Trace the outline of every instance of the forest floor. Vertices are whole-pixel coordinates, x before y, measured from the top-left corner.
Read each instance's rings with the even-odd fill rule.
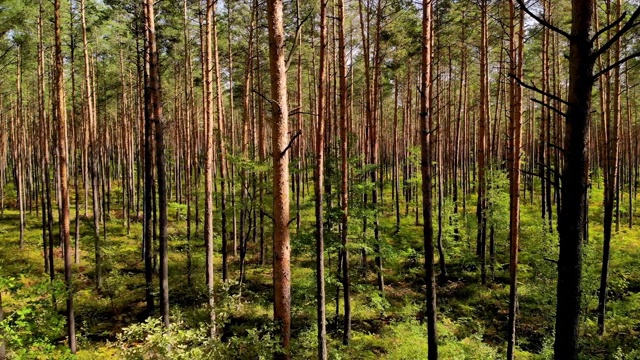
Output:
[[[380,219],[382,254],[384,261],[385,293],[382,297],[377,290],[370,235],[362,234],[362,222],[356,218],[350,223],[353,329],[351,344],[341,345],[342,301],[337,274],[338,237],[334,234],[327,235],[327,316],[330,359],[409,359],[426,358],[426,327],[422,320],[425,288],[421,230],[415,223],[412,203],[397,233],[389,190]],[[152,337],[160,333],[157,323],[130,326],[144,321],[144,268],[141,256],[141,223],[132,221],[129,234],[119,204],[113,204],[107,224],[107,238],[102,240],[105,277],[102,291],[95,287],[93,221],[85,216],[80,217],[81,262],[74,266],[75,302],[79,347],[78,359],[136,358],[136,349],[146,351],[165,341]],[[489,269],[488,286],[480,285],[480,265],[475,253],[475,208],[467,207],[457,220],[460,236],[454,234],[455,217],[446,211],[443,233],[448,276],[438,284],[438,327],[441,359],[489,359],[505,357],[508,308],[508,195],[501,194],[496,201],[495,213],[491,215],[495,239],[495,267]],[[19,250],[19,220],[17,210],[6,208],[0,218],[0,288],[9,333],[8,351],[19,358],[64,358],[64,288],[59,280],[52,285],[44,271],[41,218],[34,210],[26,215],[25,249]],[[602,191],[595,188],[591,195],[589,238],[585,251],[583,304],[584,312],[580,330],[581,352],[584,359],[640,359],[640,222],[634,217],[634,227],[629,229],[626,208],[622,207],[619,231],[613,235],[606,335],[596,336],[596,311],[602,252]],[[517,326],[518,359],[550,359],[552,354],[556,285],[557,235],[540,216],[539,206],[523,199],[519,279],[519,308]],[[217,315],[223,344],[235,359],[268,358],[269,349],[275,346],[272,324],[272,285],[270,261],[267,255],[266,265],[259,265],[259,243],[249,241],[246,282],[238,283],[238,258],[230,250],[229,267],[230,281],[224,285],[220,280],[220,253],[215,254]],[[193,238],[192,285],[187,280],[185,205],[170,203],[169,247],[170,301],[175,333],[171,345],[177,349],[197,343],[191,330],[200,330],[207,320],[204,249],[200,227]],[[314,359],[316,344],[313,202],[311,196],[303,201],[300,231],[292,223],[292,350],[294,359]],[[62,279],[63,269],[61,251],[55,248],[56,279]],[[360,253],[363,247],[369,249],[367,263],[363,264]],[[270,245],[269,226],[264,241]],[[341,311],[336,315],[337,293]],[[72,243],[75,213],[72,208]],[[56,306],[52,306],[51,296],[56,295]]]

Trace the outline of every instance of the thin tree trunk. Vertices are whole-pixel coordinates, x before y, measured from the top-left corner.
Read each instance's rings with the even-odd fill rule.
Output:
[[[5,360],[6,358],[6,341],[4,338],[4,331],[0,331],[0,360]],[[2,293],[0,290],[0,321],[1,323],[4,319],[4,313],[2,299]]]
[[[148,77],[149,81],[145,90],[145,106],[150,109],[146,111],[150,117],[149,122],[155,126],[155,132],[157,179],[157,184],[159,215],[159,262],[160,310],[164,328],[169,327],[169,301],[168,270],[167,199],[166,173],[164,155],[164,124],[162,120],[161,84],[160,79],[158,53],[156,41],[155,19],[154,4],[152,0],[145,0],[146,12],[145,22],[148,58]]]
[[[510,127],[509,131],[510,145],[510,236],[510,286],[509,305],[507,360],[515,359],[516,329],[517,292],[517,277],[519,242],[520,210],[520,158],[522,114],[521,89],[514,78],[510,78],[509,84],[510,100]],[[522,9],[519,17],[516,21],[516,7],[515,0],[511,0],[509,5],[510,15],[510,73],[521,79],[523,70],[522,64],[523,48],[524,42],[523,37],[524,23]]]
[[[318,336],[318,359],[323,360],[327,359],[326,328],[325,319],[326,319],[325,296],[324,267],[324,228],[323,205],[325,146],[325,96],[327,37],[326,10],[327,4],[327,0],[320,0],[320,44],[319,65],[318,82],[317,113],[318,119],[316,135],[315,196],[315,209],[316,221],[315,225],[316,245],[316,277],[317,291],[316,296]],[[274,144],[274,149],[278,148]]]
[[[428,0],[423,0],[422,25],[422,42],[420,106],[420,130],[422,193],[423,227],[423,234],[425,253],[425,277],[427,288],[426,300],[428,352],[428,360],[438,360],[438,348],[436,326],[437,318],[435,273],[434,268],[434,252],[432,214],[432,169],[431,165],[432,157],[431,152],[432,144],[431,133],[432,127],[430,110],[431,84],[432,52],[431,43],[432,2]]]
[[[24,128],[22,110],[22,63],[21,46],[18,46],[17,52],[16,77],[16,118],[14,142],[14,160],[16,176],[16,188],[19,211],[19,228],[20,232],[19,247],[22,251],[24,247],[25,217],[25,209],[24,170],[24,163],[22,150],[22,133]]]
[[[146,311],[147,318],[153,316],[155,309],[153,290],[153,224],[152,220],[153,204],[153,168],[152,164],[153,154],[152,150],[153,136],[150,107],[144,105],[144,190],[143,211],[144,215],[143,224],[144,261],[145,269],[145,289]],[[145,93],[149,83],[147,67],[149,63],[148,52],[144,50],[143,61],[143,78]],[[143,27],[146,26],[145,20],[148,9],[143,1],[141,11]],[[146,46],[146,31],[143,37]]]
[[[272,142],[273,164],[273,198],[274,224],[273,228],[274,238],[274,267],[273,271],[274,281],[274,317],[279,326],[282,339],[282,353],[275,355],[280,359],[290,359],[291,301],[290,239],[288,227],[289,223],[289,173],[288,166],[289,162],[288,149],[288,108],[283,20],[283,5],[282,0],[267,0],[267,14],[269,34],[269,48],[271,87],[271,99],[273,119]]]
[[[39,4],[38,33],[38,64],[37,68],[38,84],[38,109],[39,123],[41,127],[42,143],[41,141],[42,151],[42,179],[44,188],[42,192],[42,204],[43,208],[42,219],[43,222],[42,227],[45,272],[50,274],[52,282],[55,271],[52,263],[53,255],[47,247],[47,243],[52,244],[53,236],[52,231],[53,216],[51,208],[49,162],[49,143],[50,136],[48,123],[46,122],[45,87],[44,69],[45,65],[43,39],[42,33],[43,11],[42,0]],[[49,234],[49,241],[47,241],[47,229]]]
[[[70,57],[71,97],[71,122],[73,130],[73,152],[74,184],[74,204],[75,220],[74,243],[74,264],[80,264],[80,223],[79,206],[80,208],[79,197],[80,193],[79,186],[80,168],[77,163],[78,159],[77,153],[79,148],[78,133],[80,129],[76,127],[75,123],[76,109],[76,96],[75,67],[75,59],[76,37],[73,24],[73,16],[74,8],[69,7],[71,20],[70,33],[71,42],[70,47]],[[44,111],[44,98],[41,106]],[[40,0],[41,13],[42,15],[42,3]],[[44,53],[38,55],[44,57]],[[44,71],[44,68],[40,70]],[[42,21],[41,17],[39,20]]]
[[[64,76],[61,33],[60,0],[54,0],[54,46],[55,60],[54,85],[55,91],[54,110],[54,114],[57,125],[57,132],[58,168],[60,180],[60,199],[59,212],[60,234],[63,245],[64,253],[65,282],[67,294],[66,308],[68,345],[72,354],[76,353],[75,321],[73,300],[72,267],[70,240],[69,192],[68,185],[67,152],[67,127],[64,88]]]
[[[226,282],[228,277],[227,274],[228,253],[227,234],[226,205],[226,182],[227,178],[226,149],[224,131],[224,109],[218,46],[217,21],[215,7],[215,3],[209,8],[211,11],[210,19],[212,23],[207,22],[208,28],[211,33],[212,47],[213,62],[216,81],[216,90],[218,134],[217,135],[218,143],[220,189],[221,221],[221,233],[222,243],[221,247],[222,253],[222,280]]]
[[[189,44],[190,35],[189,28],[188,0],[183,0],[184,24],[184,34],[184,76],[185,98],[185,125],[186,151],[186,158],[185,171],[187,187],[186,201],[187,201],[186,227],[187,247],[187,285],[193,286],[192,269],[193,262],[192,249],[192,231],[191,227],[192,219],[192,189],[195,185],[192,181],[192,172],[194,165],[192,160],[194,136],[193,137],[191,124],[195,117],[195,111],[193,101],[193,83],[191,69],[191,50]]]
[[[621,112],[620,93],[621,89],[620,82],[620,67],[615,68],[613,78],[613,84],[607,83],[608,95],[609,100],[612,100],[612,108],[607,114],[608,118],[612,111],[613,123],[607,122],[603,123],[603,133],[605,140],[603,144],[605,188],[604,205],[603,203],[604,212],[603,231],[604,229],[603,253],[599,294],[598,311],[598,334],[603,335],[605,331],[605,320],[607,293],[609,270],[613,215],[616,198],[620,199],[616,194],[618,183],[619,141],[619,132]],[[619,62],[620,54],[620,43],[618,40],[613,46],[613,57],[612,62]],[[620,17],[620,9],[621,5],[620,0],[617,0],[616,7],[616,18]],[[620,25],[618,24],[616,31],[620,31]],[[606,7],[610,10],[609,1]]]
[[[477,204],[477,217],[478,221],[477,234],[477,253],[480,257],[481,263],[481,283],[485,286],[487,282],[486,265],[486,241],[487,233],[486,228],[487,224],[486,213],[487,206],[486,193],[486,180],[485,176],[486,168],[486,129],[488,126],[488,116],[489,112],[488,103],[488,68],[487,61],[488,44],[487,15],[488,7],[487,0],[481,0],[481,33],[480,56],[480,109],[477,136],[478,185],[477,186],[478,195]]]
[[[213,141],[214,137],[213,126],[213,106],[212,102],[213,98],[212,49],[212,44],[213,28],[212,28],[214,0],[206,0],[206,21],[204,45],[204,57],[203,62],[204,78],[203,85],[205,86],[204,93],[205,117],[205,209],[205,222],[204,229],[206,249],[206,280],[208,292],[209,318],[209,334],[212,339],[216,336],[214,287],[213,240],[213,196],[214,146]]]
[[[84,69],[85,107],[86,114],[85,123],[89,130],[90,154],[89,163],[91,178],[93,199],[94,237],[95,263],[95,276],[96,286],[98,290],[102,290],[102,259],[99,229],[100,209],[98,191],[98,171],[96,162],[100,158],[98,154],[96,134],[96,115],[93,98],[94,98],[93,89],[90,72],[90,62],[87,35],[87,29],[85,15],[85,0],[80,0],[80,7],[83,45]]]
[[[396,226],[395,233],[398,233],[400,230],[400,221],[399,188],[399,165],[398,132],[398,104],[399,82],[396,76],[395,81],[394,96],[394,113],[393,136],[393,154],[394,158],[393,165],[393,194],[395,194],[394,202],[395,210],[396,222]]]
[[[338,67],[340,103],[340,134],[341,174],[341,205],[342,215],[341,222],[342,226],[341,241],[342,245],[341,252],[342,266],[341,264],[344,305],[343,345],[348,345],[351,334],[351,312],[350,289],[348,241],[348,210],[349,196],[348,179],[349,173],[348,160],[348,120],[347,115],[348,111],[347,94],[347,72],[345,50],[344,9],[344,0],[338,0]]]

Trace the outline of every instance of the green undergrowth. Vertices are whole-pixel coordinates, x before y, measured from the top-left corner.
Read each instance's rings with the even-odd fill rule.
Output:
[[[259,264],[259,242],[249,241],[246,280],[239,282],[238,257],[230,255],[229,282],[220,282],[221,255],[215,253],[217,337],[211,341],[206,330],[207,320],[204,247],[201,232],[192,236],[193,266],[191,285],[187,280],[186,206],[171,202],[169,223],[171,327],[163,330],[157,318],[145,319],[144,268],[141,256],[141,224],[132,219],[129,233],[118,204],[112,204],[106,239],[102,239],[105,278],[101,292],[95,288],[92,223],[80,208],[80,263],[73,266],[76,316],[79,345],[78,359],[269,359],[279,350],[279,340],[273,324],[272,283],[269,255],[263,266]],[[349,346],[342,345],[342,295],[337,271],[339,244],[337,233],[339,210],[327,208],[330,228],[326,237],[326,304],[329,357],[333,359],[426,359],[427,350],[424,302],[425,285],[421,226],[415,224],[415,202],[409,203],[407,215],[401,201],[402,223],[396,230],[390,184],[386,185],[379,215],[385,294],[377,292],[372,225],[363,233],[363,220],[374,213],[354,201],[349,231],[352,292],[352,336]],[[452,202],[447,198],[443,207],[443,238],[448,276],[438,281],[438,324],[439,348],[442,359],[497,359],[505,357],[508,308],[508,199],[505,176],[494,175],[489,221],[493,225],[496,251],[495,266],[490,267],[488,286],[480,285],[480,265],[475,253],[475,196],[470,195],[454,215]],[[11,359],[72,358],[66,349],[62,252],[56,247],[56,279],[52,283],[43,268],[40,216],[34,210],[26,215],[25,249],[19,250],[18,211],[8,207],[0,218],[0,288],[6,319],[0,323]],[[626,203],[621,208],[620,229],[613,236],[606,335],[598,337],[596,311],[602,251],[602,190],[595,186],[591,193],[589,240],[585,247],[583,311],[580,333],[582,359],[640,359],[640,222],[629,229]],[[540,205],[523,196],[520,255],[517,359],[548,359],[552,358],[558,242],[554,217],[551,226],[540,218]],[[292,223],[292,351],[294,359],[314,359],[317,340],[315,301],[314,217],[312,196],[302,200],[300,230]],[[271,233],[267,217],[265,240],[270,255]],[[364,184],[353,192],[371,190]],[[221,238],[216,234],[216,245],[219,250]],[[72,208],[72,233],[76,214]],[[361,256],[363,248],[367,255],[366,263]]]

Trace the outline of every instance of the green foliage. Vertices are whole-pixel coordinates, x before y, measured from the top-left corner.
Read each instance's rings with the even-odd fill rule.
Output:
[[[488,226],[493,226],[499,231],[504,230],[508,230],[509,226],[509,193],[508,189],[509,185],[509,180],[506,172],[496,167],[490,167],[487,173],[487,193],[486,193],[488,204],[487,214],[486,214]]]
[[[189,329],[185,328],[185,324],[180,320],[173,319],[174,321],[167,329],[163,329],[161,320],[158,318],[149,318],[145,322],[132,325],[123,329],[122,333],[118,335],[117,346],[122,349],[121,354],[121,358],[134,360],[141,359],[196,359],[203,358],[206,353],[201,347],[207,340],[206,333],[206,329]]]
[[[246,359],[270,359],[278,349],[278,340],[270,335],[273,329],[248,329],[245,336],[234,336],[222,343],[219,339],[211,339],[208,335],[208,330],[203,326],[194,326],[185,322],[179,315],[173,316],[172,322],[168,328],[163,328],[159,318],[149,318],[145,322],[132,325],[126,328],[119,334],[115,346],[121,349],[120,357],[127,360],[161,359],[191,360],[198,359],[225,359],[229,358]]]
[[[59,280],[52,282],[45,275],[34,281],[23,276],[19,279],[14,277],[0,276],[0,291],[11,296],[8,303],[3,304],[3,306],[10,306],[9,311],[4,320],[0,322],[0,332],[6,342],[10,357],[18,359],[35,359],[42,355],[56,356],[58,358],[64,359],[69,357],[68,349],[60,341],[64,338],[66,322],[64,315],[58,312],[56,306],[65,301],[52,302],[52,297],[59,300],[67,298],[64,283]]]

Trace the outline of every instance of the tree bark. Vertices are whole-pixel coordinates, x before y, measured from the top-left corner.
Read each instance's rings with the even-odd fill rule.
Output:
[[[422,193],[423,229],[423,235],[425,254],[425,278],[427,286],[426,302],[428,349],[428,360],[434,360],[438,359],[438,350],[436,326],[437,318],[435,273],[434,266],[434,249],[432,217],[432,171],[431,134],[432,128],[429,101],[431,94],[431,77],[432,57],[431,40],[432,2],[428,0],[423,0],[422,25],[422,40],[420,108],[420,130]]]
[[[5,360],[6,358],[6,341],[3,336],[4,331],[0,331],[0,360]],[[2,299],[2,293],[0,290],[0,321],[1,323],[4,319],[4,313]]]
[[[94,96],[90,72],[90,59],[87,36],[87,29],[85,15],[85,0],[80,0],[80,7],[83,47],[84,69],[85,108],[86,112],[85,123],[88,123],[90,148],[90,155],[89,163],[92,187],[93,202],[94,234],[95,268],[95,276],[96,286],[98,290],[102,290],[102,259],[99,229],[99,221],[100,217],[98,189],[98,171],[96,162],[99,160],[96,135],[97,131],[96,116],[96,111],[93,100]]]
[[[578,358],[578,324],[581,307],[582,279],[582,258],[584,235],[585,207],[587,206],[587,155],[586,151],[591,104],[591,92],[594,85],[592,43],[589,37],[593,15],[593,1],[572,0],[572,19],[569,58],[569,76],[568,103],[566,115],[565,150],[564,154],[563,185],[561,196],[561,210],[558,225],[560,243],[559,250],[556,323],[555,327],[556,333],[554,347],[556,360],[573,360]]]
[[[619,203],[619,196],[615,196],[618,186],[619,136],[621,112],[620,94],[621,90],[620,81],[620,68],[618,67],[614,70],[613,83],[607,82],[608,95],[607,99],[612,102],[608,113],[603,115],[603,119],[613,119],[603,123],[603,135],[605,140],[603,144],[603,163],[605,182],[603,210],[604,214],[603,227],[604,233],[602,263],[599,293],[598,312],[598,334],[603,335],[605,331],[605,319],[610,258],[613,216],[614,208],[617,197]],[[618,40],[613,46],[613,56],[610,62],[617,62],[620,58],[620,43]],[[621,2],[617,0],[615,19],[620,16]],[[607,9],[611,12],[608,0]],[[615,29],[620,31],[620,24]]]
[[[213,187],[214,157],[213,107],[212,100],[213,95],[212,52],[212,34],[213,8],[215,5],[213,0],[206,0],[206,25],[205,29],[203,69],[204,74],[203,78],[205,115],[204,119],[205,123],[205,219],[204,230],[206,249],[206,280],[208,292],[210,319],[209,332],[211,338],[215,337],[216,333],[215,314],[214,284],[213,243]]]
[[[16,184],[16,188],[19,212],[19,232],[20,230],[19,247],[22,251],[24,247],[25,216],[24,163],[22,150],[22,136],[24,124],[23,125],[22,102],[22,57],[21,53],[22,49],[18,45],[17,52],[16,79],[16,102],[15,106],[16,110],[16,123],[14,127],[14,135],[13,144]]]
[[[153,138],[153,132],[151,120],[150,107],[144,105],[144,171],[143,230],[144,260],[145,270],[145,289],[146,311],[147,318],[153,316],[155,309],[153,290],[153,184],[153,154],[152,150]],[[143,51],[143,71],[142,69],[144,87],[143,96],[147,96],[147,89],[149,81],[148,72],[147,68],[149,63],[148,51]],[[142,2],[141,21],[145,29],[148,8],[145,0]],[[143,37],[146,46],[146,29]]]
[[[58,169],[60,181],[60,197],[59,212],[60,234],[64,250],[65,283],[67,292],[66,311],[68,344],[72,354],[76,353],[75,321],[73,300],[72,267],[70,240],[69,190],[68,188],[67,149],[67,128],[64,89],[64,76],[61,33],[60,0],[54,0],[54,57],[55,55],[54,80],[55,95],[54,104],[54,114],[57,125],[57,131]]]
[[[325,98],[327,35],[326,12],[327,0],[320,0],[320,45],[318,79],[317,110],[318,121],[316,130],[316,155],[315,178],[315,209],[316,221],[315,225],[316,245],[316,277],[317,291],[316,296],[318,336],[318,359],[322,360],[327,359],[326,330],[325,286],[324,275],[324,228],[323,205],[325,146]],[[274,144],[274,150],[278,148]]]
[[[149,108],[146,113],[150,116],[149,122],[154,125],[155,131],[156,156],[159,223],[159,236],[158,240],[159,246],[159,261],[160,311],[164,327],[169,327],[169,301],[168,270],[167,195],[166,172],[164,154],[164,125],[162,117],[161,86],[159,71],[159,63],[156,39],[154,4],[153,0],[144,0],[147,8],[145,21],[146,25],[146,31],[147,49],[149,61],[148,66],[148,77],[149,81],[145,90],[145,107]]]
[[[341,207],[342,213],[341,222],[342,226],[341,241],[342,278],[344,305],[343,344],[348,345],[350,339],[351,327],[351,313],[350,290],[348,241],[348,216],[349,202],[348,173],[349,169],[348,164],[348,123],[347,72],[345,50],[344,13],[344,0],[338,0],[338,67],[340,103],[340,141],[341,171]]]
[[[291,301],[290,238],[288,227],[289,221],[289,158],[287,146],[289,141],[288,136],[288,112],[286,74],[283,19],[283,5],[282,0],[267,0],[267,12],[269,39],[269,48],[271,87],[271,98],[273,126],[272,133],[273,177],[274,259],[274,317],[280,328],[282,340],[282,353],[275,355],[280,359],[290,359]]]
[[[214,2],[211,7],[206,8],[211,11],[210,17],[207,23],[213,48],[211,50],[213,57],[213,62],[216,81],[216,98],[218,134],[217,133],[218,144],[220,189],[221,221],[221,232],[222,243],[221,247],[222,253],[222,280],[226,281],[228,277],[227,272],[228,255],[227,232],[226,205],[226,180],[227,176],[226,153],[226,149],[224,133],[224,112],[219,55],[216,13],[215,8],[216,4]]]
[[[510,230],[509,234],[510,240],[510,285],[509,306],[507,359],[512,360],[515,356],[516,332],[517,288],[517,278],[519,243],[520,211],[520,153],[522,130],[522,90],[512,76],[509,83],[510,100],[510,126],[509,130],[511,167],[510,168]],[[510,17],[510,73],[521,79],[523,71],[522,62],[524,41],[523,36],[524,25],[522,9],[517,19],[515,0],[511,0],[509,5]]]
[[[486,152],[486,130],[488,126],[489,115],[488,96],[489,98],[488,79],[488,44],[487,15],[488,7],[487,0],[481,0],[481,33],[480,56],[480,106],[477,136],[477,152],[478,174],[478,180],[477,189],[478,193],[477,206],[477,217],[478,221],[477,234],[477,253],[480,257],[481,263],[481,283],[485,286],[487,282],[486,265],[486,249],[487,225],[486,212],[487,208],[486,191],[486,161],[487,157]]]

